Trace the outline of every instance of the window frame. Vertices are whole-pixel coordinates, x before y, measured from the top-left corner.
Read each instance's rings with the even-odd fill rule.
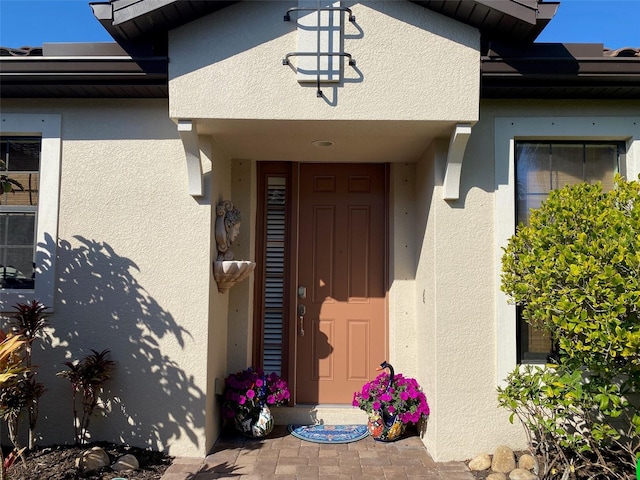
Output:
[[[39,196],[36,216],[35,255],[35,282],[34,289],[8,289],[0,288],[0,312],[11,312],[16,303],[37,300],[53,311],[54,301],[55,277],[59,206],[61,155],[61,116],[57,114],[29,114],[1,113],[0,118],[0,134],[4,136],[21,137],[41,137],[40,175]]]
[[[33,224],[32,233],[33,239],[30,244],[31,260],[32,265],[26,270],[19,270],[24,274],[28,274],[33,282],[34,280],[34,270],[33,265],[35,254],[35,240],[37,221],[38,203],[22,204],[14,204],[6,202],[0,204],[0,214],[31,214],[33,217]],[[11,143],[21,139],[35,140],[38,145],[38,166],[37,170],[16,170],[12,168],[11,157],[9,154],[9,162],[5,169],[0,174],[7,175],[9,179],[17,180],[22,175],[27,175],[36,174],[38,179],[38,184],[35,191],[39,194],[40,162],[40,155],[42,148],[42,140],[40,136],[13,136],[1,134],[0,139],[7,144],[7,151],[2,151],[1,156],[9,153]],[[9,193],[2,193],[3,200],[11,199],[13,194]],[[3,274],[2,267],[4,260],[0,257],[0,277]],[[32,288],[19,288],[22,290],[32,290]],[[16,263],[11,266],[16,267]],[[31,180],[28,184],[31,185]],[[21,184],[24,188],[24,183]]]
[[[625,178],[637,179],[640,172],[640,116],[564,117],[505,117],[497,116],[494,121],[495,199],[494,219],[495,231],[495,273],[494,280],[496,323],[496,384],[503,385],[507,376],[517,365],[516,307],[501,290],[501,276],[502,256],[510,238],[515,232],[516,227],[515,200],[516,191],[515,178],[515,141],[539,140],[546,141],[572,140],[577,141],[620,141],[626,144],[626,154],[619,164],[620,172]]]
[[[626,146],[624,142],[612,140],[532,140],[515,139],[514,146],[514,157],[515,193],[514,197],[515,207],[515,222],[516,226],[520,224],[523,219],[519,217],[519,213],[518,203],[519,199],[518,192],[518,155],[517,153],[519,144],[534,144],[542,146],[549,147],[547,152],[549,161],[554,162],[553,153],[553,146],[579,146],[582,148],[583,176],[584,171],[586,148],[590,146],[614,146],[616,149],[615,167],[611,175],[611,183],[616,173],[620,173],[621,169],[621,165],[624,161],[626,150]],[[516,321],[517,359],[518,363],[545,364],[550,355],[557,353],[553,344],[548,352],[533,352],[526,350],[525,345],[528,341],[528,334],[526,322],[524,322],[521,316],[521,309],[516,306]],[[548,173],[556,171],[552,166]],[[544,194],[543,202],[548,196],[548,194]],[[558,188],[565,186],[558,184]]]
[[[294,189],[297,182],[295,162],[266,161],[257,163],[258,191],[258,202],[259,208],[256,223],[256,264],[254,288],[254,320],[253,365],[264,369],[265,339],[265,325],[264,318],[267,311],[264,295],[267,277],[266,267],[267,261],[267,202],[268,178],[273,177],[285,178],[286,184],[285,204],[283,210],[285,218],[284,233],[284,254],[282,324],[282,339],[281,370],[278,374],[292,383],[290,374],[293,370],[289,351],[292,340],[291,336],[296,334],[290,327],[290,318],[296,318],[292,313],[293,305],[291,299],[291,285],[290,281],[297,268],[295,260],[291,255],[291,247],[297,227],[292,214],[292,200],[296,195]]]

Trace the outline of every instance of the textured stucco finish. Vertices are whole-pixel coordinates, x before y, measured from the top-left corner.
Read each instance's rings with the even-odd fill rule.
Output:
[[[118,368],[107,390],[109,416],[91,419],[92,439],[119,441],[166,450],[175,455],[203,455],[205,446],[205,415],[207,384],[207,338],[209,327],[211,191],[198,202],[188,195],[184,152],[173,122],[168,119],[166,101],[93,101],[3,100],[3,111],[56,113],[62,116],[62,161],[58,257],[56,276],[55,313],[51,318],[46,344],[40,343],[34,354],[34,363],[40,366],[38,378],[48,388],[42,399],[38,429],[43,435],[41,444],[73,442],[69,384],[54,373],[65,368],[63,362],[78,358],[94,350],[110,349]],[[213,313],[211,323],[219,321]]]
[[[298,2],[241,2],[170,32],[170,114],[172,118],[337,120],[476,120],[479,95],[479,34],[477,30],[409,2],[371,2],[341,2],[351,8],[357,20],[357,27],[346,21],[344,49],[356,59],[356,68],[345,67],[345,78],[338,87],[322,86],[328,101],[316,99],[315,85],[299,85],[291,68],[282,65],[283,56],[297,49],[296,21],[284,22],[282,17],[288,8],[296,6]]]

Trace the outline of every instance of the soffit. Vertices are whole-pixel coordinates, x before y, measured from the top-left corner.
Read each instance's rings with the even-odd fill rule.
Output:
[[[344,162],[414,162],[422,156],[426,147],[435,138],[448,138],[455,126],[455,122],[445,121],[365,121],[333,120],[329,121],[303,120],[281,120],[195,119],[198,134],[210,136],[215,139],[216,146],[233,158],[284,161]],[[331,141],[334,145],[327,147],[314,146],[314,141]]]
[[[505,44],[494,43],[481,60],[481,98],[541,98],[564,99],[640,99],[640,49],[628,48],[612,51],[604,49],[603,44],[535,44],[525,47],[515,47]]]
[[[477,28],[481,31],[483,42],[494,40],[507,40],[513,43],[531,43],[536,39],[556,13],[560,2],[549,2],[541,3],[536,0],[478,0],[474,1],[460,0],[423,0],[412,2]]]
[[[42,48],[28,48],[16,49],[0,48],[0,96],[4,98],[168,98],[168,63],[166,57],[131,57],[115,43],[73,43],[71,44],[44,44]]]
[[[112,0],[108,2],[96,2],[91,4],[95,16],[114,39],[128,51],[134,53],[143,51],[148,53],[163,54],[167,53],[167,34],[169,30],[238,2],[234,1],[179,0]],[[484,41],[499,39],[507,39],[515,43],[531,42],[536,38],[555,14],[560,2],[542,2],[535,0],[417,0],[412,2],[428,9],[480,29]]]

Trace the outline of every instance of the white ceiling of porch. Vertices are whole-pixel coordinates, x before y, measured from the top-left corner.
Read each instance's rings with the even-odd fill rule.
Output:
[[[318,121],[248,120],[194,119],[199,135],[210,135],[214,140],[231,158],[264,161],[367,162],[414,162],[418,160],[435,137],[443,137],[448,139],[455,126],[455,122],[379,121]],[[329,147],[320,147],[313,145],[313,141],[330,141],[334,144]]]

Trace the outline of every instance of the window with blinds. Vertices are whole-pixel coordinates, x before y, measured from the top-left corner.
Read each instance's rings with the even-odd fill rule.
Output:
[[[286,208],[287,188],[287,178],[282,176],[267,176],[266,183],[265,226],[266,233],[264,266],[264,300],[262,324],[262,362],[264,371],[268,373],[275,372],[279,375],[283,375],[284,343],[284,321],[286,309],[285,292],[285,265],[287,212]]]
[[[618,171],[620,159],[625,144],[618,142],[560,142],[522,141],[516,143],[516,224],[528,224],[531,209],[538,208],[547,197],[550,191],[583,182],[593,183],[600,182],[605,190],[612,189],[614,174]],[[544,362],[553,350],[552,341],[548,335],[526,323],[518,312],[518,340],[519,360],[523,362]]]
[[[34,289],[35,263],[36,223],[38,210],[41,142],[41,137],[11,137],[1,136],[0,141],[0,289]]]

